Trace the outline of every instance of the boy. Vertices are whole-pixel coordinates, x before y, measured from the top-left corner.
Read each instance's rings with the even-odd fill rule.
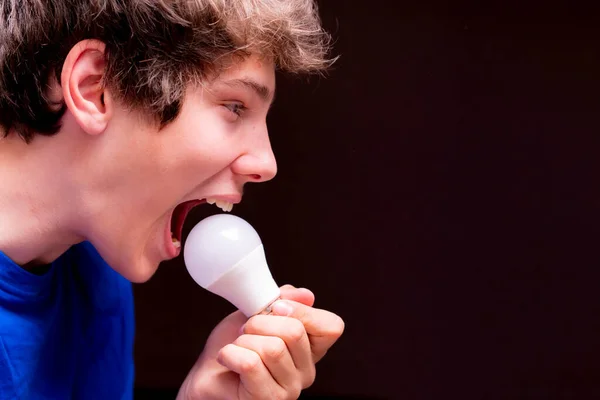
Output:
[[[151,277],[160,262],[179,255],[183,221],[190,208],[208,201],[228,210],[241,200],[243,184],[271,180],[277,172],[267,133],[266,117],[275,89],[275,68],[294,73],[321,71],[327,67],[328,36],[322,31],[313,0],[0,0],[0,323],[0,398],[38,399],[107,399],[132,398],[133,305],[130,282],[143,282]],[[337,315],[311,307],[315,297],[307,290],[285,286],[271,316],[260,315],[247,320],[236,311],[216,327],[178,393],[180,399],[294,399],[314,381],[316,364],[343,332],[343,322]]]

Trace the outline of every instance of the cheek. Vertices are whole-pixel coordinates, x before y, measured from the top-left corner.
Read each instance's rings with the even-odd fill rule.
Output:
[[[160,183],[161,190],[170,191],[177,196],[185,195],[195,187],[212,178],[230,165],[237,157],[241,151],[240,134],[237,129],[238,125],[227,122],[221,115],[222,110],[213,107],[190,111],[191,107],[184,108],[183,113],[173,125],[167,127],[161,136],[162,164],[159,169]]]
[[[206,184],[220,176],[229,167],[236,157],[231,151],[218,151],[208,152],[204,149],[197,152],[190,157],[187,162],[183,163],[176,174],[179,185],[186,194],[195,188]]]
[[[216,135],[210,138],[205,138],[190,143],[185,150],[182,150],[182,156],[179,161],[176,173],[180,173],[188,178],[193,177],[195,181],[208,179],[226,168],[236,159],[239,152],[238,145],[235,140],[231,140],[227,137],[220,137]]]

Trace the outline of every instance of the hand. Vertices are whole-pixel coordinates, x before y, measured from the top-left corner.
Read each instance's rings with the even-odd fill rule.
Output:
[[[179,392],[178,399],[183,400],[209,399],[262,400],[280,400],[297,399],[302,389],[309,387],[315,380],[315,365],[343,333],[344,323],[338,316],[327,311],[313,308],[314,296],[308,289],[298,289],[288,285],[281,288],[281,300],[273,304],[273,315],[258,315],[248,319],[239,311],[230,314],[212,332],[200,357],[188,375]]]

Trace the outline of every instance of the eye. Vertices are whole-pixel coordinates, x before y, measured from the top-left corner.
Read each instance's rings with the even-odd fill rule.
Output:
[[[241,103],[239,102],[231,102],[233,103],[224,104],[224,108],[225,106],[231,113],[236,114],[239,118],[247,108]]]

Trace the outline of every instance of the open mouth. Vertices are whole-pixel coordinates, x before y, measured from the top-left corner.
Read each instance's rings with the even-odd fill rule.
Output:
[[[172,214],[171,219],[171,240],[176,248],[181,247],[182,236],[184,223],[187,216],[192,209],[197,206],[205,203],[214,204],[225,212],[230,212],[233,208],[233,203],[223,200],[208,198],[209,199],[187,201],[177,205]]]
[[[183,226],[186,218],[189,212],[195,207],[206,202],[206,200],[191,200],[177,205],[172,214],[171,221],[171,239],[173,243],[180,245],[182,237]]]

